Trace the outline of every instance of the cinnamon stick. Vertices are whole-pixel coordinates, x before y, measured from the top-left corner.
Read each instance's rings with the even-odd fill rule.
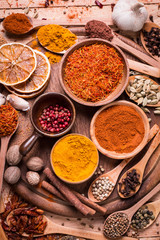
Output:
[[[92,215],[96,212],[94,210],[88,207],[81,202],[66,185],[55,176],[49,168],[45,168],[43,172],[57,189],[62,193],[71,204],[79,210],[82,214],[86,216],[87,215]]]
[[[105,215],[106,211],[106,209],[104,207],[100,206],[97,204],[93,202],[89,199],[81,194],[75,191],[71,190],[80,201],[90,207],[94,209],[98,212],[104,215]],[[42,182],[42,187],[46,188],[44,189],[51,193],[60,198],[62,195],[63,199],[61,197],[61,199],[66,201],[66,200],[61,193],[58,192],[57,189],[55,189],[52,185],[45,181]],[[53,190],[55,190],[60,194],[58,194]]]
[[[41,186],[42,187],[46,190],[54,195],[62,200],[66,201],[66,197],[65,199],[64,196],[52,185],[45,181],[42,181]]]

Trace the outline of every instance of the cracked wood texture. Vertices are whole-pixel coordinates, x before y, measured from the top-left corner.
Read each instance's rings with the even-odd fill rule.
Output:
[[[58,0],[54,0],[50,2],[49,7],[45,8],[45,0],[0,0],[0,18],[6,17],[9,13],[15,12],[24,13],[24,8],[29,7],[29,11],[28,16],[33,17],[37,11],[38,13],[37,19],[52,19],[54,24],[58,24],[66,26],[83,26],[90,20],[96,19],[102,21],[116,29],[111,19],[112,7],[118,1],[114,0],[99,0],[104,5],[101,9],[95,4],[95,0],[70,0],[66,1]],[[90,108],[75,104],[77,112],[77,116],[75,124],[71,132],[77,132],[89,136],[89,129],[90,121],[93,115],[98,108]],[[11,145],[15,144],[19,144],[31,134],[33,130],[33,128],[29,120],[29,113],[20,113],[20,125],[15,136],[12,137]],[[34,147],[32,151],[28,154],[27,158],[34,155],[41,156],[45,159],[49,159],[50,151],[55,141],[45,138],[39,140]],[[139,232],[138,238],[141,240],[160,240],[160,223],[160,215],[154,224],[144,231]],[[152,16],[155,23],[160,25],[160,0],[141,0],[145,5],[150,16]],[[51,82],[46,91],[50,90],[55,91],[64,92],[59,85],[57,74],[58,63],[52,66],[52,73]],[[1,24],[0,29],[0,33],[7,38],[7,41],[17,41],[27,43],[36,36],[34,32],[23,37],[15,38],[5,34]],[[106,171],[110,170],[120,162],[114,160],[110,161],[100,154],[100,163],[104,166]],[[160,117],[153,114],[153,110],[150,108],[151,112],[148,116],[152,118],[151,126],[156,122],[160,127]],[[65,221],[66,226],[73,226],[77,227],[76,223],[67,221],[59,216],[52,215],[56,218],[57,221],[62,223]],[[4,91],[5,95],[9,93],[0,85],[0,91]],[[129,100],[124,93],[120,98]],[[160,192],[153,199],[160,199]],[[80,32],[79,39],[83,39],[85,37]],[[100,222],[103,223],[96,218],[95,225]],[[136,34],[131,37],[134,39],[138,36]],[[32,106],[34,99],[29,101]],[[87,190],[86,184],[83,189]],[[83,228],[81,224],[79,228]],[[133,59],[131,56],[127,56]],[[46,151],[43,151],[44,147]],[[87,222],[88,226],[89,222]]]

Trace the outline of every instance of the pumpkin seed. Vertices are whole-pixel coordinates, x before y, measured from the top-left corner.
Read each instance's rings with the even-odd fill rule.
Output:
[[[152,90],[156,90],[159,89],[159,85],[152,85],[151,88]]]
[[[147,99],[147,102],[148,104],[151,103],[152,100],[151,99]]]
[[[138,105],[142,103],[143,101],[143,97],[139,98],[137,102],[138,104]]]
[[[134,87],[130,87],[130,91],[134,93],[136,93],[136,89]]]
[[[130,85],[128,85],[127,90],[130,94],[131,91],[130,90]]]
[[[157,104],[158,102],[158,100],[157,99],[153,99],[152,101],[151,99],[151,104]]]
[[[160,110],[155,110],[154,113],[155,114],[159,115],[160,114]]]
[[[141,93],[138,93],[136,94],[137,98],[141,98],[142,97]]]
[[[160,107],[156,107],[155,110],[160,110]]]
[[[142,110],[146,113],[150,113],[150,110],[149,109],[145,107],[141,107]]]
[[[150,118],[148,118],[149,123],[153,120]]]
[[[157,99],[160,100],[160,92],[159,92],[155,95],[157,95]]]
[[[146,96],[143,100],[143,101],[142,105],[145,106],[146,106],[148,101],[147,97]]]

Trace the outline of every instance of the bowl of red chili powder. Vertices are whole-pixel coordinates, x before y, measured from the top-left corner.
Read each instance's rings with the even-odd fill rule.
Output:
[[[96,38],[88,39],[74,45],[66,52],[61,61],[59,75],[60,82],[65,92],[75,101],[81,104],[89,106],[99,106],[107,104],[113,101],[121,95],[125,88],[128,82],[129,70],[128,64],[126,58],[124,54],[120,49],[110,42],[102,39]]]
[[[103,107],[96,112],[92,119],[90,126],[90,132],[91,138],[94,143],[99,151],[103,154],[111,158],[118,159],[125,159],[130,158],[134,156],[140,152],[146,144],[148,139],[149,129],[150,131],[149,123],[148,119],[146,115],[141,109],[141,108],[134,104],[130,102],[126,101],[117,101]]]

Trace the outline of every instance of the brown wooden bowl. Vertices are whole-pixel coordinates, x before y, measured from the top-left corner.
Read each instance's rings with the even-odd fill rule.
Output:
[[[127,86],[129,74],[129,68],[127,60],[123,52],[115,45],[108,41],[102,39],[96,38],[92,38],[94,39],[88,39],[74,45],[66,52],[61,61],[59,71],[59,77],[60,83],[66,93],[75,101],[81,104],[88,106],[101,106],[109,103],[113,101],[121,95],[125,89],[126,85]],[[66,65],[67,59],[75,50],[81,47],[91,45],[96,43],[106,44],[108,46],[115,48],[116,50],[123,60],[124,66],[123,76],[121,81],[112,93],[110,94],[103,100],[95,102],[87,102],[73,94],[71,90],[67,85],[64,80],[64,69]]]
[[[96,112],[91,121],[90,128],[90,132],[91,138],[94,143],[99,151],[103,154],[111,158],[116,159],[125,159],[130,158],[134,156],[140,152],[143,149],[147,142],[150,128],[148,119],[146,115],[141,108],[136,105],[135,104],[128,101],[121,100],[123,101],[117,101],[102,107]],[[141,117],[143,121],[144,125],[145,131],[144,137],[142,141],[132,152],[128,153],[120,153],[113,151],[109,151],[103,148],[99,143],[96,138],[95,133],[95,121],[100,112],[101,112],[107,108],[108,108],[116,105],[123,105],[131,107],[135,109]]]

